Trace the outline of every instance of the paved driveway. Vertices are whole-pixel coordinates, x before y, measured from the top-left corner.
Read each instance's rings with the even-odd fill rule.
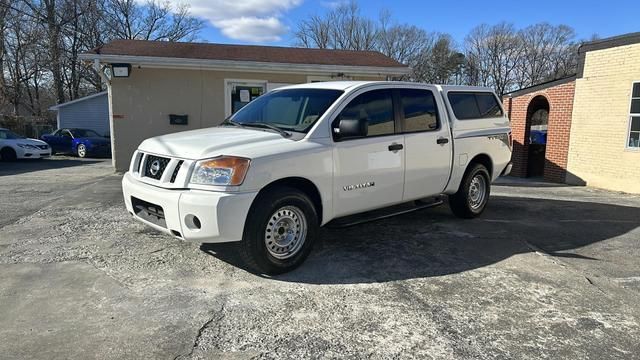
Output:
[[[119,188],[120,175],[113,174],[108,162],[61,159],[32,163],[0,164],[0,350],[1,358],[171,358],[344,358],[490,359],[499,358],[536,359],[640,359],[640,197],[591,189],[510,180],[494,186],[490,206],[480,220],[459,220],[444,206],[347,229],[322,231],[322,241],[301,269],[275,278],[259,277],[240,268],[231,245],[203,246],[182,242],[155,232],[133,221],[125,212]]]

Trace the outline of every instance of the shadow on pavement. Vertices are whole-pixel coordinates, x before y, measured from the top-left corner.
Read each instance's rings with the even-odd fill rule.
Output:
[[[493,196],[488,208],[480,218],[472,220],[457,219],[450,212],[447,206],[424,210],[388,219],[343,229],[321,229],[320,240],[311,255],[301,267],[289,273],[274,277],[280,281],[320,284],[350,284],[392,281],[454,274],[487,266],[521,253],[531,252],[535,247],[556,255],[598,261],[597,259],[569,253],[575,249],[621,235],[640,227],[640,208],[594,203],[532,198]],[[201,250],[235,266],[245,267],[236,255],[235,244],[203,244]]]
[[[30,172],[79,166],[92,164],[107,161],[100,159],[84,159],[62,158],[54,158],[17,160],[9,162],[4,161],[0,161],[0,177],[5,176],[16,175]]]

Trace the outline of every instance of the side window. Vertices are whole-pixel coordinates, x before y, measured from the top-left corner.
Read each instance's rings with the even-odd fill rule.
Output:
[[[485,118],[488,117],[502,117],[503,113],[501,108],[497,101],[495,96],[491,93],[476,93],[476,98],[478,105],[481,117]]]
[[[72,137],[70,132],[67,130],[62,130],[60,134],[60,136],[71,138]]]
[[[368,123],[368,136],[390,135],[395,133],[395,128],[392,95],[391,90],[385,89],[381,90],[373,90],[360,95],[351,101],[342,111],[338,117],[339,120],[346,119],[366,119]]]
[[[457,119],[461,120],[499,117],[503,117],[503,112],[496,98],[492,93],[486,92],[448,92],[448,98],[453,111]]]
[[[434,96],[431,90],[413,89],[402,89],[400,92],[400,101],[404,117],[404,132],[428,131],[438,129],[438,120],[437,109]]]
[[[480,118],[480,112],[475,98],[475,94],[471,93],[449,93],[448,98],[456,118],[461,120],[466,119]]]
[[[630,117],[628,148],[640,149],[640,82],[633,84],[632,93],[631,103],[630,108]]]

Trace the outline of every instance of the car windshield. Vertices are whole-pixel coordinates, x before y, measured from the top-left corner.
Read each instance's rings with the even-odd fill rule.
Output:
[[[320,89],[284,89],[271,92],[261,96],[251,102],[230,118],[232,122],[240,125],[257,124],[264,124],[274,126],[280,129],[304,133],[308,132],[313,125],[325,112],[329,107],[343,92],[338,90]]]
[[[100,135],[94,131],[93,130],[79,129],[74,129],[70,131],[72,132],[74,137],[100,137]]]
[[[25,137],[12,132],[8,130],[0,130],[0,139],[25,139]]]

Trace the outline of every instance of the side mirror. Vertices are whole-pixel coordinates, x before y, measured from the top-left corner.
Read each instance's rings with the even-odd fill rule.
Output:
[[[364,119],[341,119],[338,124],[338,126],[333,129],[334,132],[339,139],[353,138],[366,137],[368,133],[368,122]]]

